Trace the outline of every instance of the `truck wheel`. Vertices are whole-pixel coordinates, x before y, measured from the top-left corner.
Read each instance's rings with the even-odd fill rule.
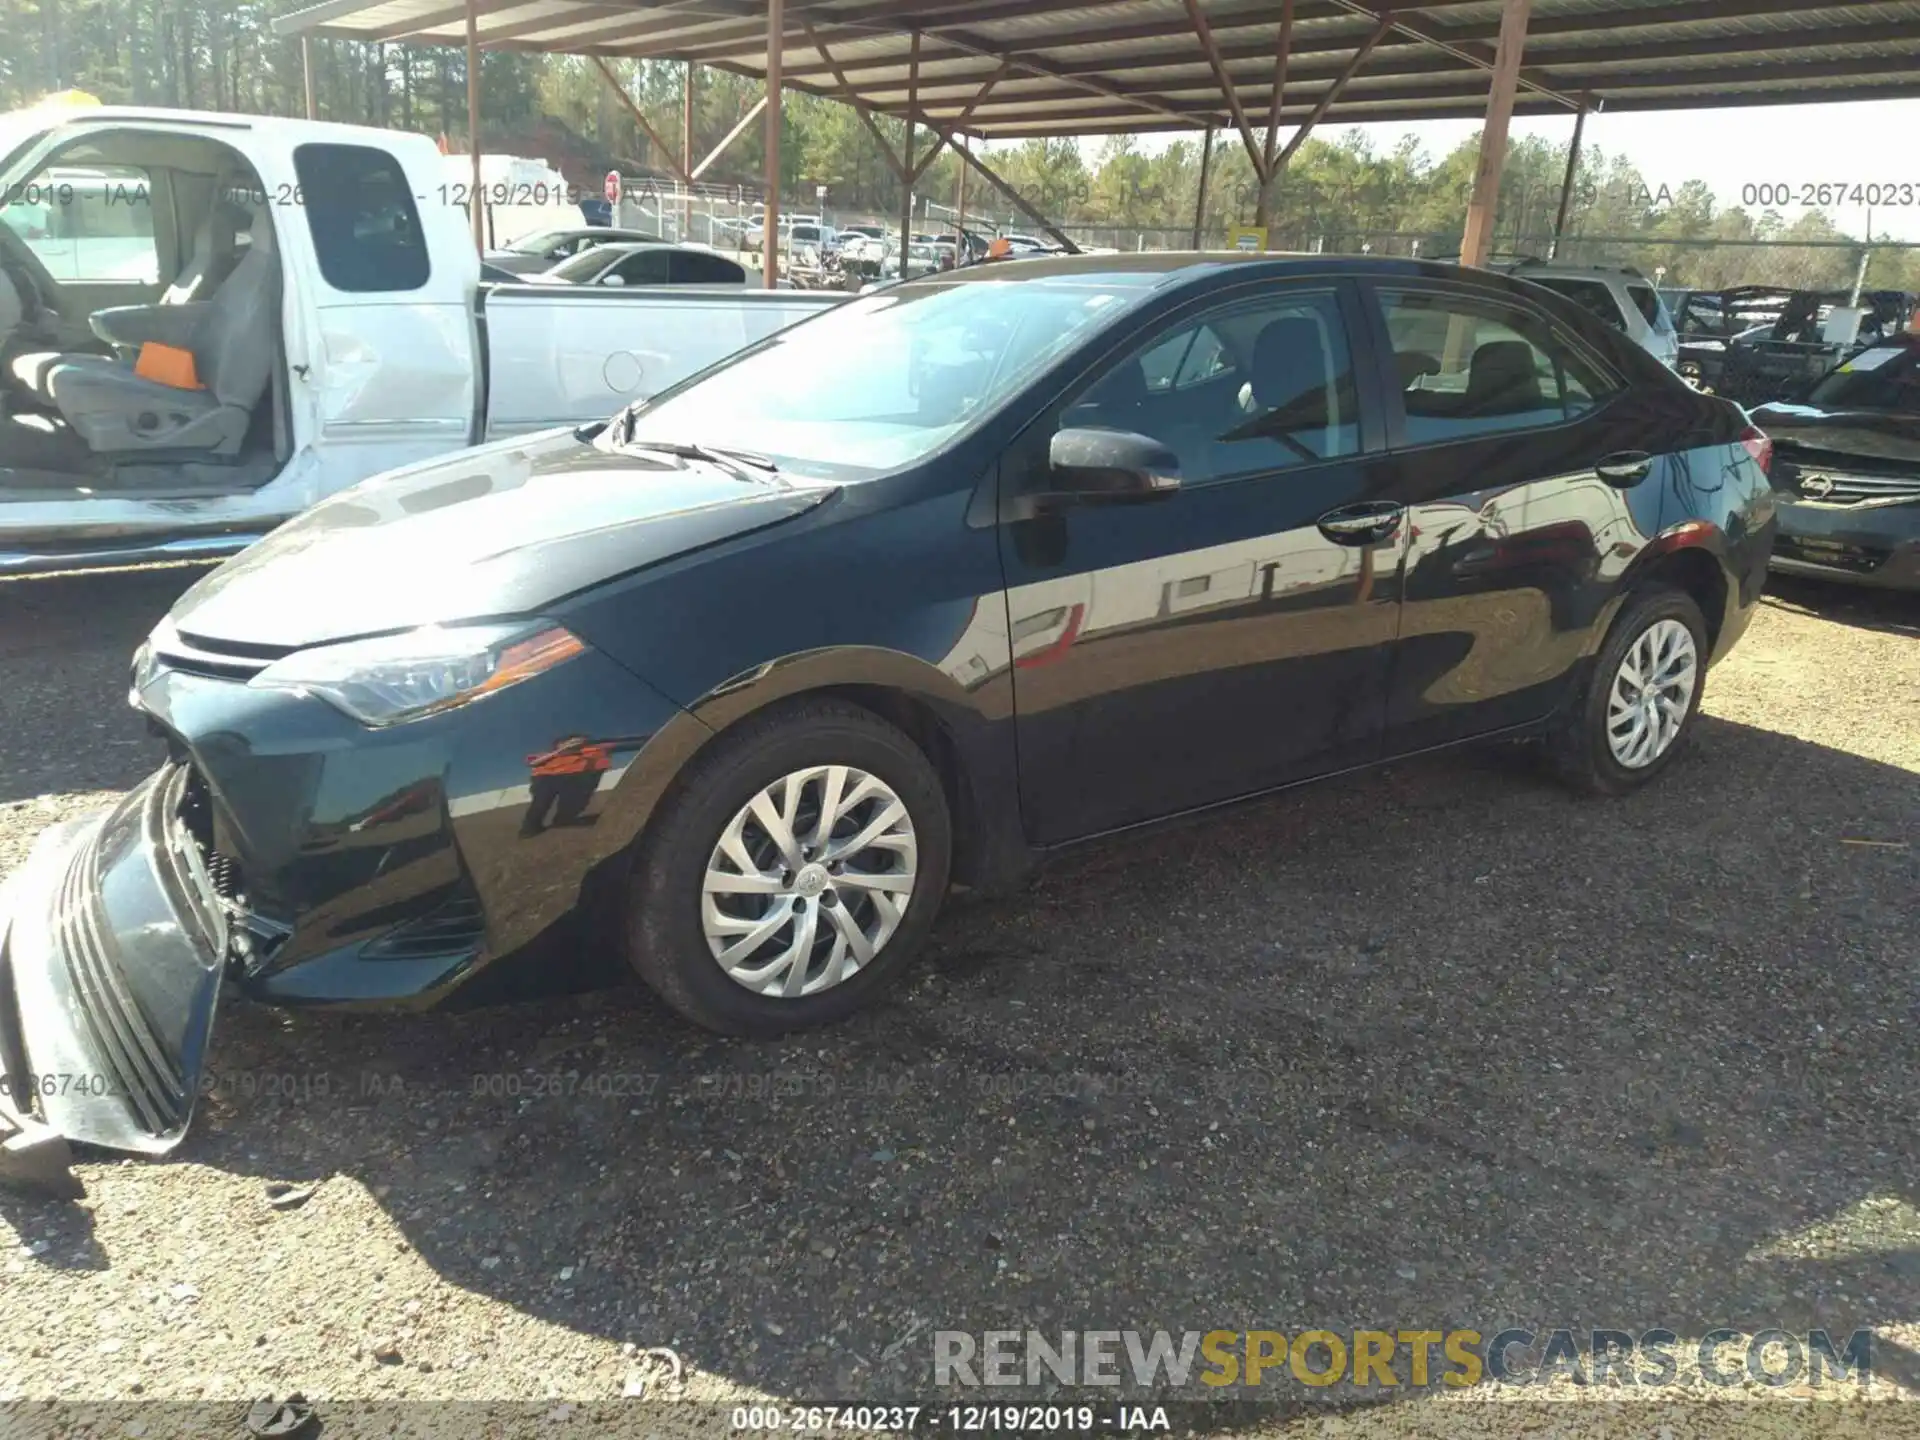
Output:
[[[910,961],[922,944],[948,888],[952,827],[944,789],[929,760],[906,734],[860,707],[830,699],[805,699],[774,708],[722,736],[692,761],[639,849],[629,893],[626,931],[630,964],[669,1005],[694,1023],[726,1034],[766,1036],[840,1020],[871,1002]]]
[[[1699,706],[1709,650],[1705,623],[1697,604],[1685,592],[1662,586],[1630,595],[1594,662],[1583,689],[1556,718],[1547,737],[1550,757],[1561,778],[1573,788],[1590,794],[1622,795],[1642,786],[1666,769],[1688,741]]]

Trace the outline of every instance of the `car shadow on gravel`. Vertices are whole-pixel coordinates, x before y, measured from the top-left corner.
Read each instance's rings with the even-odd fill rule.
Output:
[[[1877,589],[1794,576],[1769,575],[1763,601],[1776,606],[1856,628],[1892,634],[1920,637],[1920,593]]]
[[[443,1015],[284,1014],[236,1004],[222,1016],[207,1099],[179,1159],[266,1182],[321,1182],[302,1223],[324,1224],[330,1186],[362,1184],[447,1282],[588,1335],[675,1348],[688,1363],[786,1398],[925,1396],[936,1329],[1477,1329],[1829,1330],[1920,1320],[1914,1146],[1920,1073],[1919,775],[1757,729],[1707,717],[1692,753],[1655,788],[1618,802],[1576,801],[1500,750],[1409,762],[1175,828],[1063,854],[1018,895],[957,899],[919,969],[880,1010],[828,1031],[757,1045],[695,1034],[633,988]],[[1880,1370],[1920,1380],[1912,1354],[1881,1342]]]

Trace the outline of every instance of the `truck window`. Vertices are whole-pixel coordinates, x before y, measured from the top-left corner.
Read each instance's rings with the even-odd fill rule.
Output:
[[[411,291],[425,286],[430,274],[430,261],[410,186],[398,161],[384,151],[368,146],[308,143],[295,148],[294,163],[301,190],[300,198],[323,277],[334,289],[352,293]]]
[[[13,201],[0,214],[0,219],[33,251],[56,280],[83,283],[114,282],[158,283],[160,266],[155,234],[151,176],[142,168],[90,165],[83,169],[52,168],[21,184]]]
[[[1621,312],[1610,290],[1604,283],[1555,277],[1532,277],[1520,272],[1518,277],[1552,290],[1579,304],[1601,320],[1616,329],[1624,329]]]
[[[1663,305],[1655,290],[1650,286],[1638,284],[1628,284],[1627,292],[1651,328],[1657,331],[1664,331],[1672,328],[1670,319],[1665,315]]]

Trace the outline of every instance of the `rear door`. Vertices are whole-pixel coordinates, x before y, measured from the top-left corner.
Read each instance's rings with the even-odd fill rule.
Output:
[[[1004,523],[1001,549],[1007,575],[1024,819],[1035,841],[1052,843],[1216,802],[1374,758],[1381,746],[1402,537],[1395,505],[1378,505],[1380,453],[1355,290],[1342,281],[1265,284],[1162,321],[1109,356],[1017,440],[1002,461],[1002,497],[1046,486],[1048,445],[1061,428],[1097,427],[1149,434],[1179,455],[1183,489],[1160,502],[1085,508]]]
[[[1387,715],[1389,752],[1404,753],[1538,720],[1562,699],[1626,566],[1659,524],[1660,490],[1692,412],[1632,394],[1599,356],[1542,310],[1505,294],[1424,280],[1367,287],[1391,396],[1387,419],[1394,458],[1388,494],[1408,507],[1405,599]],[[1615,488],[1594,471],[1599,460],[1629,451],[1647,453],[1646,479],[1630,489]]]

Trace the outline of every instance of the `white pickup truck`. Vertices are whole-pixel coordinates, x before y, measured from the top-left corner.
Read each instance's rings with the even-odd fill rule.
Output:
[[[450,182],[439,147],[425,136],[310,121],[181,111],[92,108],[0,114],[0,575],[102,567],[164,558],[231,554],[326,495],[374,474],[487,440],[601,419],[844,297],[832,292],[662,285],[616,288],[482,284],[462,183]]]

